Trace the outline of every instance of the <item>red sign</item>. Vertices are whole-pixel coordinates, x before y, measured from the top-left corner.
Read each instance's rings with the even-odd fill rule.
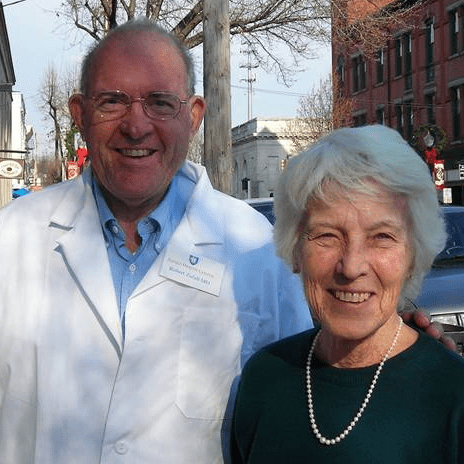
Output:
[[[86,159],[88,155],[88,152],[86,148],[78,148],[77,150],[78,162],[78,166],[81,167],[85,164]]]
[[[70,161],[68,162],[67,171],[67,179],[72,179],[78,177],[80,170],[78,164],[79,163],[74,161]]]
[[[436,188],[439,189],[443,189],[445,186],[444,176],[445,174],[444,165],[444,161],[442,160],[436,160],[434,164],[434,168],[433,175],[435,183]]]

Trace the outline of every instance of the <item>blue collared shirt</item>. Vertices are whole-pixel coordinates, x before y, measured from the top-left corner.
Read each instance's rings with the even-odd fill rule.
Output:
[[[160,204],[147,216],[138,221],[137,230],[141,240],[139,247],[134,254],[125,247],[125,235],[122,228],[109,208],[94,176],[92,174],[92,188],[100,218],[102,229],[106,242],[109,260],[115,289],[118,300],[121,321],[124,328],[124,316],[128,299],[168,242],[183,217],[186,207],[195,187],[195,182],[178,172],[172,180],[167,192]]]

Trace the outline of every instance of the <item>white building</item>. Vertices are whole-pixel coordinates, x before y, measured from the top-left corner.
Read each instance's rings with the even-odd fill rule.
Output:
[[[286,161],[294,152],[294,145],[289,136],[288,128],[289,118],[255,118],[232,129],[233,177],[232,194],[236,197],[241,199],[273,196],[276,186],[278,175],[285,165]]]
[[[11,121],[12,89],[15,82],[15,78],[10,47],[3,10],[2,2],[0,0],[0,151],[0,158],[10,158],[11,140]],[[11,180],[0,175],[0,207],[11,201]]]
[[[12,94],[13,100],[12,98],[11,117],[12,121],[11,132],[11,157],[17,159],[23,159],[25,164],[27,160],[27,145],[26,112],[23,95],[19,92],[13,90]],[[12,182],[13,187],[24,186],[24,178],[21,179],[13,179]]]

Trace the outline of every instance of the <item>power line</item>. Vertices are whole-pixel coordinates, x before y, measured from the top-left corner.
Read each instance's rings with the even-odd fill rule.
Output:
[[[9,6],[16,4],[21,3],[27,0],[18,0],[7,4],[4,4],[0,3],[0,6],[4,7]]]

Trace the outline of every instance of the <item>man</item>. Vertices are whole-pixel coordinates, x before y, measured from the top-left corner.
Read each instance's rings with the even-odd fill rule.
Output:
[[[1,298],[0,309],[0,464],[187,463],[222,463],[221,429],[227,426],[229,394],[245,360],[262,345],[309,327],[311,323],[298,280],[274,254],[271,229],[265,218],[241,202],[214,191],[203,168],[185,161],[189,144],[201,123],[205,108],[204,99],[193,94],[193,67],[187,54],[171,36],[147,21],[136,21],[116,29],[93,50],[83,63],[82,93],[71,96],[69,109],[87,145],[92,166],[80,178],[50,188],[10,205],[0,213]]]

